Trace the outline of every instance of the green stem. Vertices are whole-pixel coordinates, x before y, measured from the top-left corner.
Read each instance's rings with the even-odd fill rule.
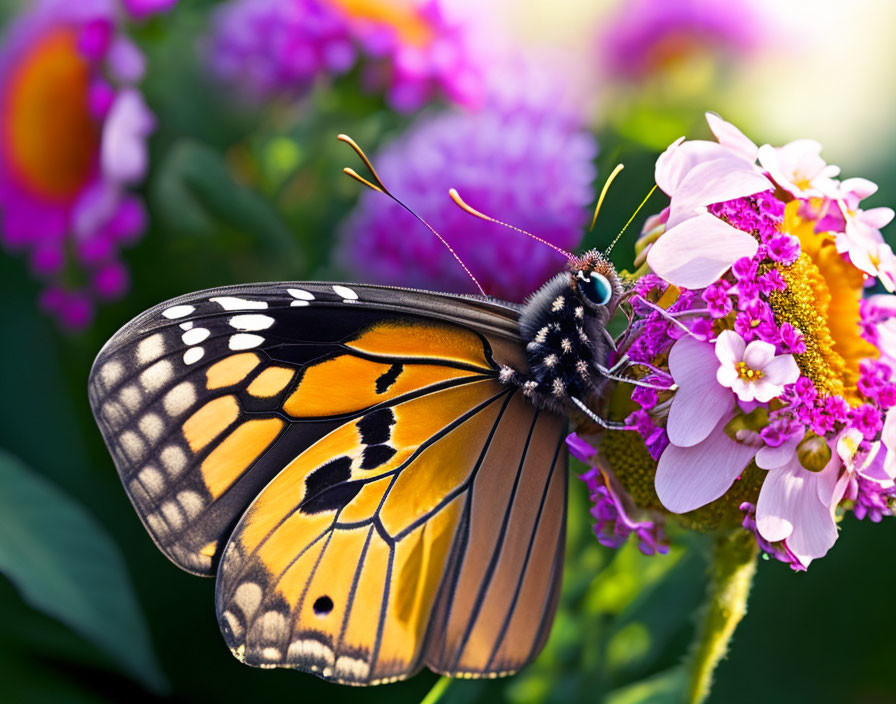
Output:
[[[421,704],[436,704],[442,697],[452,681],[449,677],[442,675],[420,703]]]
[[[686,701],[690,704],[698,704],[706,699],[709,693],[715,668],[727,652],[729,642],[736,627],[746,612],[748,596],[756,568],[758,547],[754,538],[748,531],[738,531],[718,537],[714,546],[710,568],[710,580],[707,596],[688,664],[689,682]]]

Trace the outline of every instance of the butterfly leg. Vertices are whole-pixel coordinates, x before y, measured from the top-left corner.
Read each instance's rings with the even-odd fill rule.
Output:
[[[667,320],[681,329],[690,336],[701,341],[704,341],[692,332],[691,329],[684,324],[668,311],[637,294],[633,294],[629,300],[632,301],[638,301],[659,314]]]
[[[559,388],[555,386],[549,389],[538,381],[527,377],[511,367],[503,364],[499,373],[499,379],[502,383],[516,386],[520,388],[525,396],[538,406],[551,409],[556,409],[564,403],[567,399],[586,414],[593,421],[605,429],[624,430],[633,430],[637,428],[625,424],[607,420],[600,417],[578,398],[568,395],[564,387]],[[637,383],[628,379],[619,378],[615,380]]]

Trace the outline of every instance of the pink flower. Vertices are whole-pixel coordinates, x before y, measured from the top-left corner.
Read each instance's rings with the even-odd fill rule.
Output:
[[[756,453],[757,446],[732,440],[725,431],[725,426],[732,416],[735,404],[733,394],[718,383],[713,375],[706,372],[717,364],[713,345],[684,336],[676,342],[669,353],[669,367],[678,389],[670,407],[667,426],[670,443],[660,458],[656,472],[655,486],[659,499],[667,509],[675,513],[683,513],[700,507],[720,497],[728,490]]]
[[[719,335],[715,347],[715,353],[721,365],[716,372],[716,378],[719,384],[734,391],[742,402],[758,401],[765,404],[782,393],[785,385],[795,383],[799,377],[799,369],[792,354],[775,355],[775,345],[757,339],[747,344],[737,332],[726,330]]]
[[[118,257],[121,249],[137,240],[145,228],[145,214],[139,196],[128,192],[145,177],[148,166],[146,142],[156,123],[136,85],[144,73],[145,60],[139,48],[121,31],[119,7],[113,0],[41,0],[6,28],[0,51],[0,242],[12,251],[27,251],[34,274],[46,283],[39,303],[68,329],[79,329],[89,325],[96,302],[119,298],[127,289],[127,273]]]
[[[743,257],[752,257],[758,249],[758,243],[751,235],[706,212],[707,206],[755,194],[770,189],[772,185],[754,165],[753,143],[734,126],[709,113],[706,117],[721,143],[697,140],[674,142],[657,160],[655,176],[657,184],[671,199],[667,230],[653,245],[647,255],[648,265],[662,278],[678,287],[703,288],[719,278],[734,262]]]
[[[761,164],[767,171],[776,184],[796,197],[835,197],[838,191],[839,183],[833,179],[841,172],[838,166],[827,165],[820,155],[822,145],[815,140],[800,139],[778,148],[766,144],[759,148],[758,157]]]
[[[846,254],[853,265],[870,276],[877,277],[889,292],[896,290],[896,259],[890,246],[885,242],[880,230],[892,221],[895,212],[891,209],[884,207],[862,210],[848,204],[858,202],[855,191],[848,191],[845,197],[838,201],[844,219],[842,227],[843,231],[837,233],[836,244],[838,252]],[[877,186],[867,181],[875,191]]]
[[[786,541],[788,547],[804,566],[808,566],[812,560],[824,556],[837,539],[835,511],[846,487],[837,480],[842,463],[839,455],[832,451],[830,460],[821,471],[813,472],[804,468],[797,453],[797,446],[802,438],[798,437],[781,446],[763,448],[756,454],[756,465],[769,471],[762,485],[756,508],[756,523],[760,535],[769,542]]]

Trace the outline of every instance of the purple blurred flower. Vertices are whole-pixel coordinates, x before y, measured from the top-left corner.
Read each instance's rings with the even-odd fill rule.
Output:
[[[143,20],[153,15],[168,12],[177,4],[178,0],[122,0],[122,3],[130,16],[137,20]]]
[[[0,52],[0,216],[3,244],[8,250],[27,252],[35,275],[48,282],[40,304],[67,328],[80,329],[91,322],[95,300],[119,298],[127,288],[127,272],[118,260],[119,247],[135,242],[146,224],[142,203],[126,190],[143,179],[146,169],[145,141],[155,123],[140,94],[131,84],[142,75],[142,56],[136,46],[118,30],[116,4],[109,0],[84,0],[75,4],[64,0],[42,0],[7,29]],[[78,268],[83,269],[80,287],[60,285]]]
[[[212,72],[222,81],[235,85],[249,97],[258,100],[272,97],[280,93],[299,94],[309,90],[316,78],[325,75],[339,75],[351,69],[356,57],[356,52],[343,16],[339,10],[323,0],[233,0],[217,8],[213,21],[213,29],[209,44],[209,61]]]
[[[598,147],[592,136],[573,122],[545,92],[546,102],[537,106],[508,100],[472,114],[447,114],[423,118],[373,160],[386,185],[444,236],[489,294],[519,302],[564,266],[564,258],[557,252],[513,230],[477,219],[458,208],[448,197],[449,188],[455,187],[467,203],[482,212],[507,221],[565,249],[575,248],[581,238],[596,172],[593,163]],[[353,275],[367,281],[458,292],[476,292],[475,286],[443,245],[408,213],[381,194],[365,192],[353,214],[342,227],[338,258]]]
[[[210,43],[210,68],[221,80],[238,85],[251,99],[266,99],[280,94],[301,95],[309,90],[317,78],[341,75],[353,67],[359,54],[363,61],[363,83],[366,90],[384,92],[393,108],[403,111],[414,110],[440,94],[461,105],[480,105],[484,91],[485,46],[466,18],[449,13],[444,0],[428,0],[373,2],[366,0],[232,0],[217,11]]]
[[[369,89],[384,89],[391,105],[399,111],[413,111],[440,94],[459,105],[480,106],[484,97],[484,48],[469,19],[458,13],[452,14],[450,4],[442,0],[418,0],[414,3],[374,2],[367,0],[330,0],[334,5],[341,6],[347,14],[352,33],[370,60],[365,67],[365,83]]]
[[[616,79],[641,80],[691,56],[707,52],[740,54],[749,52],[760,44],[763,23],[754,2],[744,0],[636,0],[631,3],[621,3],[617,12],[605,23],[599,42],[605,72]]]

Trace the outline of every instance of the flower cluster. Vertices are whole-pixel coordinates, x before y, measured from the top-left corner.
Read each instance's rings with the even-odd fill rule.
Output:
[[[143,179],[147,166],[146,140],[154,127],[154,119],[136,86],[144,71],[144,57],[134,43],[120,31],[118,6],[111,0],[86,0],[74,3],[63,0],[44,0],[8,28],[0,55],[0,214],[3,245],[11,251],[28,252],[32,272],[47,284],[40,303],[67,328],[78,329],[90,323],[95,302],[120,298],[128,287],[128,273],[119,258],[120,248],[132,244],[141,235],[145,224],[144,204],[128,190]]]
[[[632,322],[616,343],[620,354],[628,356],[631,372],[655,388],[621,386],[612,403],[627,410],[629,433],[610,433],[600,442],[596,462],[645,507],[679,515],[685,523],[706,528],[733,521],[754,532],[762,550],[800,570],[826,553],[838,538],[837,522],[846,511],[878,522],[896,509],[896,364],[887,351],[896,327],[896,295],[862,296],[875,285],[892,292],[896,281],[896,259],[879,230],[894,217],[890,208],[861,209],[861,201],[876,189],[865,179],[838,180],[839,169],[823,162],[819,143],[803,139],[781,147],[757,146],[731,124],[708,114],[715,141],[677,141],[657,161],[656,182],[670,198],[669,207],[649,221],[638,247],[647,260],[631,293]],[[621,446],[642,445],[639,467],[619,460]]]
[[[364,0],[232,0],[218,9],[209,43],[209,61],[212,72],[221,80],[238,86],[249,98],[263,99],[282,94],[303,95],[318,79],[346,74],[362,57],[362,82],[366,90],[385,93],[392,107],[403,112],[416,109],[438,95],[463,105],[479,105],[483,93],[484,47],[468,19],[451,13],[443,0],[420,0],[412,3],[392,2],[375,3]]]

